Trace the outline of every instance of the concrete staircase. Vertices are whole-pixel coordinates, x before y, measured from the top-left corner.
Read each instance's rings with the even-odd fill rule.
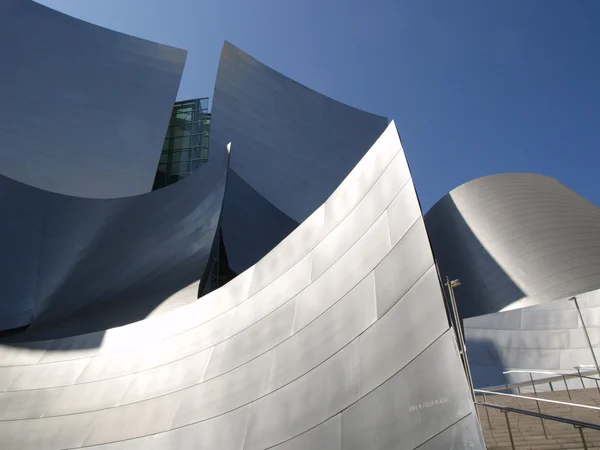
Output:
[[[508,416],[516,450],[541,450],[584,449],[579,430],[568,424],[548,420],[544,420],[545,434],[540,418],[509,412]],[[504,413],[497,409],[477,406],[485,440],[488,449],[511,449],[511,443]],[[600,425],[600,411],[588,410],[581,408],[539,402],[541,413]],[[570,390],[571,399],[566,391],[545,392],[537,394],[541,398],[600,407],[600,394],[596,388]],[[538,412],[536,401],[530,400],[513,398],[496,395],[485,395],[489,403],[531,411]],[[583,428],[588,450],[600,450],[600,431]],[[483,401],[483,396],[477,395],[478,401]],[[534,394],[522,394],[533,398]]]

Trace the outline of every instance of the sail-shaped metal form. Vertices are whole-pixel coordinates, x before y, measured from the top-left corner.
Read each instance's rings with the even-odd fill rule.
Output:
[[[257,263],[228,284],[198,300],[164,314],[105,332],[96,348],[83,345],[94,338],[93,334],[30,344],[29,349],[0,346],[0,441],[5,449],[91,448],[96,449],[306,449],[413,449],[484,448],[474,408],[445,309],[440,284],[409,168],[393,122],[333,194],[284,240]]]
[[[387,126],[389,119],[348,106],[316,92],[294,81],[256,60],[227,41],[223,48],[216,79],[211,122],[211,146],[221,147],[233,141],[236,151],[232,153],[228,186],[221,224],[229,264],[234,272],[239,273],[254,264],[302,222],[320,205],[325,201],[380,135]]]
[[[426,223],[442,276],[461,279],[462,285],[455,291],[461,315],[465,318],[538,304],[600,288],[600,209],[556,180],[545,176],[533,174],[501,174],[476,179],[457,188],[440,200],[426,215]]]
[[[0,121],[0,174],[40,189],[79,197],[106,198],[125,197],[151,191],[170,115],[180,82],[186,55],[185,51],[112,31],[63,14],[30,0],[1,0],[0,5]]]
[[[0,210],[8,212],[0,222],[2,249],[0,263],[3,292],[0,302],[0,330],[30,326],[23,336],[14,336],[19,340],[33,336],[51,338],[105,329],[143,319],[172,294],[201,278],[206,267],[218,225],[225,187],[228,158],[228,148],[214,149],[211,161],[189,177],[173,186],[143,195],[116,199],[86,199],[47,192],[0,176]]]

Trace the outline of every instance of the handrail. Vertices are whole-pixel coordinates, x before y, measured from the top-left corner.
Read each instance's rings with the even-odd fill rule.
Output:
[[[517,369],[513,369],[511,370],[503,372],[503,375],[514,373],[542,374],[552,375],[556,375],[558,377],[566,376],[570,377],[585,378],[600,381],[600,378],[597,378],[586,375],[584,375],[577,373],[564,373],[548,371],[537,371]],[[545,383],[549,381],[546,379],[538,379],[539,380]],[[597,371],[591,371],[587,373],[597,373]],[[582,366],[575,366],[578,367],[584,367]]]
[[[486,387],[487,390],[492,391],[500,391],[523,387],[531,386],[548,383],[552,389],[551,382],[564,381],[566,387],[566,378],[585,378],[593,380],[596,382],[597,386],[600,379],[579,373],[563,374],[555,372],[520,370],[516,369],[504,372],[503,375],[514,373],[529,373],[531,380],[529,381],[518,382],[509,384],[507,383],[501,385]],[[554,374],[557,376],[535,379],[534,381],[531,375],[532,373],[543,374]],[[589,374],[596,374],[598,370],[595,370],[586,372]],[[577,366],[574,368],[579,368],[584,366]]]
[[[569,406],[574,407],[578,407],[600,411],[600,407],[598,407],[587,405],[564,402],[556,400],[544,399],[545,398],[532,397],[520,395],[503,393],[484,390],[478,389],[474,389],[475,393],[487,394],[504,396],[516,398],[520,398],[529,400],[533,400],[539,402],[551,403]]]
[[[532,411],[524,410],[518,408],[503,406],[495,404],[485,402],[481,402],[477,401],[476,404],[501,410],[501,411],[505,411],[537,417],[543,419],[551,420],[569,424],[577,427],[586,428],[590,428],[596,430],[600,430],[600,425],[580,421],[556,416],[549,415],[544,413],[540,413]]]

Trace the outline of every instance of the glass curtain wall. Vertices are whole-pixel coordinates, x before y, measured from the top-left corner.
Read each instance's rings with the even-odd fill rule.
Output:
[[[191,173],[208,160],[208,147],[211,115],[208,111],[208,97],[175,103],[165,139],[153,188],[155,190],[173,184]]]

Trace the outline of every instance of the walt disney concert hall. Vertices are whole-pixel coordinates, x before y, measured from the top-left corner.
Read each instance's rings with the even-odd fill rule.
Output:
[[[477,179],[453,190],[424,215],[395,123],[387,118],[347,106],[287,78],[225,41],[209,110],[207,97],[175,102],[187,51],[119,33],[71,17],[29,0],[5,0],[0,3],[0,58],[6,65],[0,75],[0,449],[151,449],[344,449],[484,449],[496,419],[511,410],[477,394],[482,387],[506,396],[526,395],[523,373],[571,373],[575,366],[595,365],[594,347],[600,346],[600,226],[600,209],[554,179],[532,174],[500,174]],[[547,391],[590,387],[597,372],[587,367],[588,379],[564,377],[565,385],[546,381]],[[520,435],[513,429],[509,437],[514,447]]]

